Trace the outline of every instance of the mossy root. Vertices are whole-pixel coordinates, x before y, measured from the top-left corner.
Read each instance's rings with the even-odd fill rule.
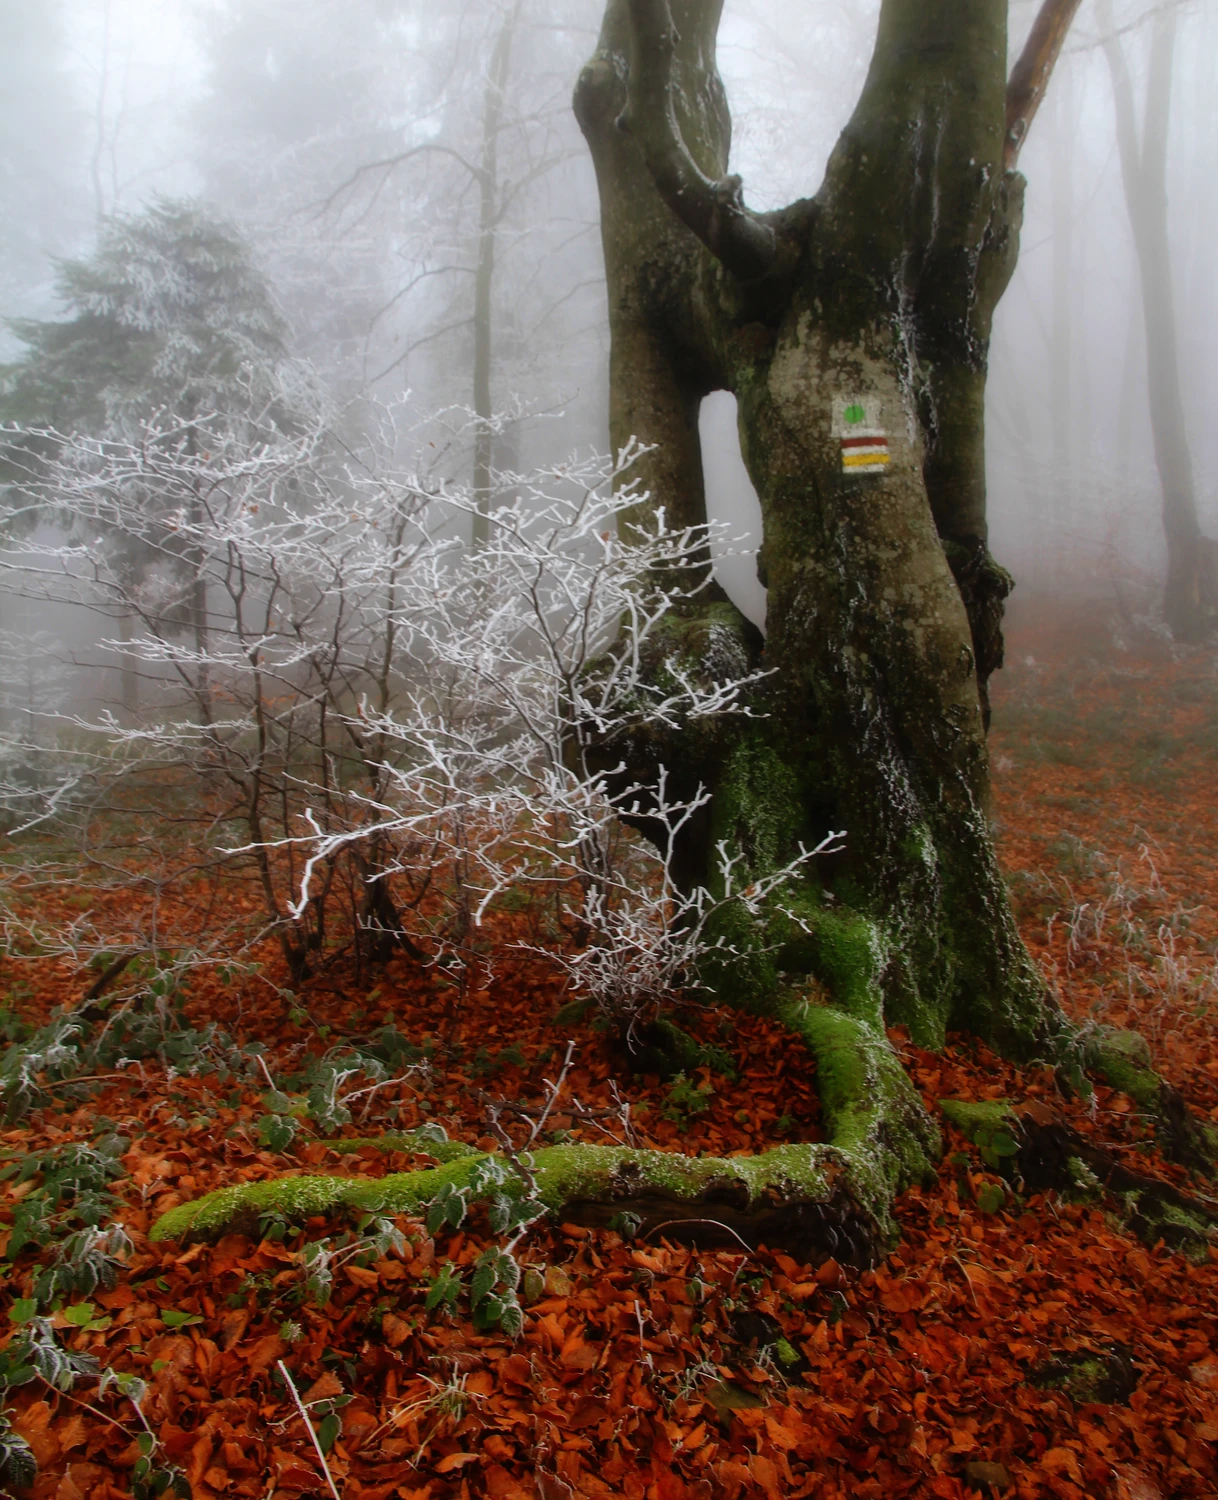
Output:
[[[1137,1031],[1103,1027],[1087,1041],[1085,1056],[1086,1065],[1112,1087],[1128,1095],[1154,1123],[1160,1144],[1170,1159],[1213,1178],[1218,1157],[1218,1132],[1197,1118],[1189,1109],[1185,1097],[1154,1070],[1148,1044]]]
[[[1051,1190],[1075,1199],[1106,1202],[1130,1232],[1149,1245],[1160,1241],[1184,1253],[1207,1261],[1209,1248],[1218,1244],[1218,1204],[1183,1192],[1166,1181],[1129,1169],[1114,1155],[1073,1130],[1055,1111],[1041,1101],[1012,1102],[941,1100],[944,1116],[978,1147],[985,1163],[1029,1191]]]
[[[546,1210],[583,1225],[606,1225],[618,1215],[630,1215],[644,1233],[658,1231],[704,1244],[765,1243],[813,1260],[828,1255],[858,1266],[873,1263],[896,1238],[891,1206],[897,1191],[931,1172],[939,1150],[939,1134],[883,1034],[830,1008],[790,1003],[781,1016],[816,1053],[828,1143],[784,1144],[752,1157],[719,1159],[616,1146],[565,1144],[537,1150],[533,1167],[539,1197]],[[417,1213],[447,1184],[463,1188],[482,1153],[471,1152],[436,1167],[373,1179],[326,1176],[293,1176],[223,1189],[170,1211],[152,1227],[153,1240],[215,1235],[227,1229],[255,1230],[259,1216],[273,1212],[294,1221],[339,1211]]]

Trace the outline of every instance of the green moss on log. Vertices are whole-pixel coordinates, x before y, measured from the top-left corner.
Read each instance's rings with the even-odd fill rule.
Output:
[[[830,1007],[792,998],[778,1007],[778,1019],[802,1038],[817,1059],[817,1083],[826,1131],[834,1147],[870,1180],[872,1197],[887,1203],[907,1185],[933,1177],[941,1151],[940,1134],[883,1031]],[[892,1232],[896,1228],[886,1216],[885,1225]]]
[[[1110,1086],[1128,1095],[1144,1110],[1152,1114],[1157,1111],[1162,1086],[1160,1077],[1153,1069],[1149,1047],[1144,1038],[1137,1032],[1103,1027],[1087,1048],[1087,1065],[1100,1074]]]
[[[411,1152],[430,1155],[442,1164],[481,1154],[467,1143],[440,1138],[436,1129],[424,1126],[419,1131],[390,1133],[377,1137],[334,1138],[323,1143],[338,1154],[356,1154],[367,1148],[374,1148],[387,1154],[394,1152]]]
[[[1011,1128],[1015,1122],[1010,1103],[1006,1100],[974,1101],[944,1099],[939,1101],[940,1108],[945,1118],[973,1143],[978,1143],[993,1136],[998,1131]]]
[[[783,1145],[752,1158],[698,1158],[658,1151],[572,1143],[541,1149],[534,1154],[534,1170],[541,1204],[557,1214],[580,1202],[613,1203],[644,1198],[688,1205],[717,1197],[738,1200],[743,1212],[766,1203],[828,1203],[840,1174],[836,1153],[816,1145]],[[472,1152],[443,1166],[373,1179],[326,1176],[296,1176],[226,1188],[169,1211],[152,1227],[152,1240],[211,1235],[271,1211],[295,1221],[344,1209],[357,1212],[418,1213],[447,1183],[459,1188],[468,1185],[471,1169],[485,1154]],[[514,1179],[503,1190],[518,1197],[524,1188]]]
[[[815,1053],[828,1144],[783,1143],[755,1157],[720,1159],[622,1147],[570,1143],[536,1151],[533,1163],[539,1198],[546,1209],[593,1223],[607,1223],[616,1211],[628,1211],[657,1226],[678,1220],[719,1226],[732,1235],[786,1245],[809,1254],[820,1249],[865,1264],[897,1238],[891,1203],[900,1189],[933,1173],[940,1145],[938,1132],[882,1031],[828,1007],[790,996],[778,1008],[779,1016]],[[436,1141],[425,1131],[395,1138],[392,1147],[436,1151],[443,1143],[453,1158],[439,1167],[372,1179],[303,1175],[227,1188],[169,1211],[152,1229],[153,1240],[215,1234],[234,1226],[251,1226],[269,1211],[294,1221],[339,1211],[417,1213],[447,1185],[464,1188],[483,1152]],[[524,1191],[517,1178],[508,1191]]]
[[[317,1215],[329,1215],[344,1209],[359,1212],[416,1212],[435,1197],[445,1182],[461,1187],[468,1180],[470,1167],[485,1154],[475,1151],[439,1167],[374,1179],[315,1175],[287,1176],[220,1189],[202,1198],[170,1210],[154,1224],[149,1237],[155,1241],[215,1235],[238,1224],[248,1224],[264,1214],[273,1213],[295,1223]]]

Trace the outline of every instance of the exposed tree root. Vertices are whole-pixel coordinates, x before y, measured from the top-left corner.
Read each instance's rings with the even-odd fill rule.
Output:
[[[980,1104],[947,1099],[941,1103],[945,1116],[981,1149],[983,1157],[1031,1191],[1055,1190],[1075,1198],[1107,1199],[1124,1224],[1145,1243],[1165,1242],[1173,1249],[1202,1254],[1210,1244],[1218,1244],[1218,1201],[1186,1193],[1161,1179],[1132,1170],[1107,1151],[1076,1132],[1050,1107],[1036,1100],[1014,1105],[999,1100]]]
[[[661,1017],[613,1041],[613,1054],[623,1071],[639,1074],[653,1073],[662,1079],[669,1079],[680,1073],[692,1074],[697,1068],[708,1067],[731,1078],[737,1075],[731,1055],[721,1049],[701,1043],[666,1018]]]
[[[931,1172],[939,1151],[939,1134],[882,1033],[826,1007],[792,1005],[784,1019],[805,1038],[816,1055],[828,1144],[785,1144],[751,1158],[696,1158],[663,1151],[579,1144],[555,1145],[535,1151],[531,1167],[540,1207],[573,1222],[600,1226],[627,1214],[643,1233],[657,1228],[672,1238],[707,1244],[768,1244],[810,1259],[831,1255],[858,1267],[875,1263],[896,1237],[891,1205],[899,1190]],[[206,1236],[235,1228],[254,1230],[261,1215],[273,1213],[295,1221],[344,1208],[357,1211],[418,1212],[446,1187],[464,1188],[483,1154],[450,1142],[441,1147],[427,1131],[394,1138],[393,1146],[449,1156],[440,1167],[370,1179],[302,1175],[223,1189],[170,1211],[152,1228],[153,1239]],[[527,1185],[514,1173],[505,1191],[523,1197]]]
[[[621,1147],[570,1144],[537,1150],[532,1165],[541,1206],[567,1221],[605,1227],[619,1215],[629,1216],[643,1233],[660,1226],[672,1239],[724,1246],[765,1243],[811,1256],[833,1254],[846,1263],[868,1266],[882,1253],[884,1236],[876,1206],[868,1202],[870,1186],[845,1153],[820,1145],[787,1145],[748,1159],[701,1158]],[[261,1215],[274,1214],[293,1220],[335,1211],[410,1213],[422,1211],[447,1184],[464,1189],[482,1153],[471,1153],[443,1166],[373,1179],[301,1175],[228,1188],[170,1211],[153,1228],[152,1239],[208,1236],[232,1229],[254,1231]],[[524,1187],[512,1183],[506,1191],[520,1197]]]
[[[1213,1177],[1218,1156],[1218,1132],[1203,1123],[1191,1112],[1182,1093],[1164,1080],[1153,1069],[1149,1046],[1138,1032],[1104,1027],[1088,1041],[1086,1048],[1087,1065],[1113,1087],[1130,1096],[1154,1122],[1160,1145],[1167,1156],[1194,1171]]]
[[[1106,1404],[1119,1403],[1127,1405],[1138,1382],[1138,1373],[1133,1363],[1129,1345],[1113,1344],[1101,1352],[1086,1350],[1059,1351],[1036,1367],[1030,1374],[1030,1383],[1041,1388],[1062,1390],[1078,1405],[1100,1403]]]
[[[82,1020],[93,1021],[99,1019],[105,1012],[105,1008],[96,1006],[94,1002],[98,1001],[107,989],[143,951],[138,949],[133,949],[120,954],[107,965],[85,992],[80,1003],[82,1008],[77,1012]]]
[[[791,1001],[779,1009],[782,1020],[802,1037],[815,1056],[828,1143],[782,1145],[750,1158],[698,1158],[663,1151],[571,1143],[536,1150],[531,1167],[538,1208],[575,1223],[599,1228],[629,1221],[632,1231],[712,1246],[767,1244],[811,1261],[829,1255],[862,1268],[879,1260],[897,1236],[891,1205],[901,1189],[931,1172],[939,1153],[938,1133],[885,1037],[875,1028],[829,1007]],[[942,1112],[980,1148],[984,1158],[1026,1189],[1105,1200],[1140,1239],[1197,1254],[1218,1241],[1218,1201],[1197,1197],[1124,1165],[1110,1152],[1083,1137],[1045,1104],[944,1100]],[[169,1211],[152,1229],[152,1239],[203,1238],[233,1229],[255,1232],[262,1215],[298,1220],[335,1211],[420,1213],[444,1190],[468,1188],[474,1167],[487,1155],[426,1128],[369,1142],[334,1141],[340,1152],[368,1144],[432,1155],[441,1165],[377,1179],[305,1175],[227,1188]],[[1121,1033],[1119,1058],[1133,1057],[1160,1099],[1167,1088],[1149,1068],[1144,1042]],[[514,1171],[504,1191],[523,1198],[530,1186]]]

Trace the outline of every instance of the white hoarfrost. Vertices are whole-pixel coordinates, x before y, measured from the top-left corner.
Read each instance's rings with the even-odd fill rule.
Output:
[[[647,784],[630,778],[625,755],[632,734],[749,710],[747,690],[759,679],[726,650],[693,662],[662,653],[664,622],[708,588],[710,527],[672,529],[628,478],[639,449],[496,478],[485,545],[464,544],[477,506],[469,490],[394,457],[404,445],[391,410],[364,411],[359,449],[320,420],[287,434],[253,409],[242,423],[160,414],[125,441],[102,441],[50,431],[0,434],[11,454],[32,454],[11,503],[36,507],[63,529],[61,544],[10,542],[0,565],[21,592],[85,605],[127,629],[106,632],[101,648],[139,672],[147,700],[142,712],[58,719],[70,745],[42,793],[14,784],[7,796],[18,827],[88,817],[121,785],[148,773],[181,780],[181,826],[219,868],[236,861],[251,874],[262,905],[261,935],[273,931],[298,974],[347,931],[354,941],[386,939],[467,980],[482,919],[495,901],[543,906],[556,926],[544,941],[578,990],[626,1026],[696,975],[713,917],[729,902],[753,913],[836,836],[759,881],[743,882],[737,857],[721,847],[715,892],[677,888],[670,843],[709,795],[673,796],[665,770]],[[622,819],[644,814],[664,835],[658,848],[629,832]]]

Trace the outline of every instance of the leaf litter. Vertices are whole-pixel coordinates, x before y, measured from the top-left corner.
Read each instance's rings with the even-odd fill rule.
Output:
[[[415,1130],[493,1150],[486,1100],[539,1105],[571,1039],[573,1062],[547,1119],[548,1140],[599,1140],[627,1118],[638,1144],[722,1156],[820,1135],[814,1079],[776,1024],[692,1007],[678,1019],[703,1045],[729,1054],[735,1076],[710,1062],[687,1077],[626,1079],[588,1023],[552,1020],[566,997],[549,967],[508,947],[527,918],[507,910],[494,916],[495,977],[451,1014],[429,974],[396,959],[369,993],[346,993],[339,970],[299,997],[250,979],[192,976],[183,1013],[224,1033],[230,1062],[190,1075],[153,1052],[82,1085],[49,1089],[1,1133],[0,1248],[15,1250],[0,1298],[9,1434],[36,1459],[35,1500],[173,1493],[283,1500],[337,1492],[347,1500],[623,1496],[630,1500],[994,1495],[1162,1500],[1218,1490],[1218,1251],[1198,1260],[1138,1242],[1103,1208],[1045,1193],[1021,1200],[951,1128],[937,1184],[909,1190],[897,1205],[903,1240],[881,1267],[860,1274],[828,1261],[803,1265],[782,1252],[699,1249],[543,1221],[524,1230],[510,1272],[481,1207],[456,1227],[406,1218],[378,1227],[318,1219],[190,1245],[149,1242],[158,1215],[219,1186],[308,1171],[373,1176],[435,1163]],[[1026,940],[1074,1017],[1142,1029],[1168,1079],[1218,1122],[1215,1009],[1218,681],[1203,654],[1066,656],[1068,621],[1017,632],[997,699],[993,748],[1000,845]],[[943,1098],[1049,1100],[1074,1128],[1138,1167],[1187,1186],[1184,1170],[1163,1160],[1133,1101],[1106,1086],[1066,1100],[1047,1069],[1017,1069],[962,1038],[935,1056],[892,1034],[930,1107]],[[57,959],[6,959],[12,1018],[31,1027],[81,996],[81,979]],[[118,1222],[131,1245],[81,1275],[47,1279],[64,1235],[103,1234]],[[402,1041],[389,1080],[361,1071],[389,1029]],[[1114,1367],[1129,1373],[1123,1391],[1087,1380]],[[37,1339],[64,1362],[37,1366]],[[520,1330],[496,1311],[516,1299]],[[402,1150],[365,1143],[396,1132]],[[339,1042],[356,1052],[327,1064]]]

